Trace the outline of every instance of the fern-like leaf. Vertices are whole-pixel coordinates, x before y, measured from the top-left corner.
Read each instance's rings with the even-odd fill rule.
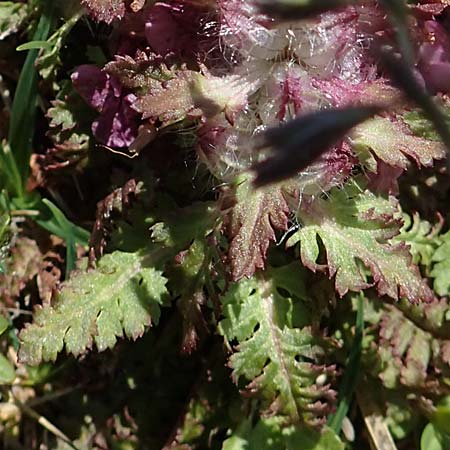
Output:
[[[392,389],[397,389],[401,387],[414,391],[433,393],[444,392],[448,389],[444,380],[450,375],[450,343],[448,331],[448,324],[449,304],[446,300],[435,301],[428,304],[410,305],[405,300],[394,305],[384,304],[379,317],[372,317],[369,321],[373,326],[372,330],[377,334],[377,344],[373,343],[369,352],[375,352],[377,363],[370,357],[369,362],[369,370],[381,378],[385,387]],[[368,302],[379,306],[379,299],[368,299]]]
[[[230,358],[230,365],[233,370],[233,376],[237,381],[242,377],[249,381],[247,388],[250,393],[259,394],[265,401],[269,412],[278,413],[294,423],[305,421],[314,423],[323,419],[330,410],[330,404],[334,402],[335,394],[328,384],[319,384],[315,381],[320,374],[325,374],[325,379],[334,372],[334,367],[328,367],[318,362],[325,356],[320,344],[324,342],[313,336],[310,328],[296,328],[291,325],[294,303],[293,299],[283,297],[278,293],[276,284],[273,279],[265,279],[261,277],[255,277],[232,285],[222,300],[225,319],[220,323],[220,329],[229,342],[238,342],[237,350]]]
[[[22,362],[32,365],[38,364],[42,361],[55,360],[59,352],[65,347],[67,352],[76,356],[83,353],[95,343],[99,351],[114,347],[118,337],[125,335],[130,338],[135,339],[142,335],[146,326],[158,323],[161,306],[165,303],[166,289],[166,280],[160,271],[155,269],[152,259],[152,254],[126,253],[117,251],[103,257],[99,262],[97,270],[87,272],[81,271],[62,285],[53,306],[47,305],[38,307],[34,316],[34,322],[24,328],[20,334],[21,345],[19,357]]]
[[[405,298],[395,303],[382,302],[375,296],[369,293],[365,300],[364,313],[366,332],[363,343],[362,365],[365,371],[375,377],[380,379],[385,388],[389,390],[386,400],[393,401],[392,390],[401,390],[413,394],[409,399],[414,399],[416,394],[434,400],[436,395],[441,395],[448,392],[448,385],[447,381],[450,375],[450,306],[447,299],[434,300],[430,303],[411,304]],[[401,394],[402,401],[406,398]],[[355,303],[356,296],[352,299]]]
[[[450,276],[449,278],[450,270],[450,232],[448,232],[441,236],[440,235],[441,241],[440,245],[432,257],[434,264],[431,275],[434,279],[434,288],[437,294],[443,296],[448,296],[450,293]]]
[[[431,263],[434,254],[439,245],[440,241],[439,233],[442,226],[442,222],[438,223],[434,226],[425,220],[421,220],[418,214],[416,213],[411,217],[406,214],[403,214],[404,224],[400,231],[400,234],[393,239],[396,241],[405,242],[410,248],[413,259],[413,263],[428,267]]]

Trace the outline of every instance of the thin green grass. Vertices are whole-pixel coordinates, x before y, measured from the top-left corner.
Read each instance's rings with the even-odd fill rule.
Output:
[[[41,209],[42,212],[36,220],[39,225],[48,231],[64,239],[67,248],[66,261],[66,277],[68,276],[69,272],[75,268],[75,263],[77,258],[76,245],[77,243],[83,246],[88,246],[89,232],[75,225],[69,221],[57,206],[47,199],[43,199],[42,204],[44,208]]]
[[[339,391],[338,398],[338,406],[335,414],[329,417],[328,424],[338,436],[342,428],[342,423],[348,412],[353,396],[359,373],[362,348],[362,343],[364,332],[364,299],[363,295],[358,295],[357,312],[355,327],[355,334],[350,352],[347,361],[346,368]]]
[[[48,231],[64,239],[67,248],[66,263],[66,277],[75,266],[76,258],[76,244],[87,246],[89,233],[68,220],[57,206],[47,199],[42,199],[37,193],[29,194],[25,189],[30,170],[29,165],[32,150],[32,143],[35,131],[35,123],[38,94],[38,74],[34,64],[39,53],[39,47],[49,45],[47,39],[55,21],[54,1],[48,0],[45,4],[42,14],[31,42],[20,47],[18,51],[29,48],[28,53],[21,71],[14,97],[12,108],[8,137],[8,144],[4,145],[0,144],[0,167],[4,180],[4,186],[12,199],[10,209],[31,209],[39,213],[35,220],[41,226]],[[37,47],[36,42],[41,43]]]
[[[34,131],[38,93],[38,76],[35,66],[35,61],[39,53],[39,49],[32,49],[28,53],[20,75],[13,101],[8,138],[9,146],[13,157],[9,158],[11,167],[15,164],[16,169],[13,169],[14,175],[15,196],[24,197],[24,188],[29,172],[29,163],[32,150],[32,142]],[[39,41],[46,40],[50,32],[54,18],[52,1],[47,1],[33,37],[33,41]],[[20,178],[20,185],[18,180],[17,172]]]

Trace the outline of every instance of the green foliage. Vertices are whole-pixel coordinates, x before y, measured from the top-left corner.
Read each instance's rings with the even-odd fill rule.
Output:
[[[23,196],[23,192],[24,186],[29,169],[29,161],[31,154],[32,138],[33,138],[37,99],[38,95],[37,86],[38,77],[34,65],[39,51],[35,49],[28,52],[17,86],[12,108],[10,125],[9,127],[8,142],[12,153],[3,153],[7,163],[6,168],[12,171],[8,176],[13,176],[14,195]],[[52,25],[53,17],[53,2],[47,1],[32,40],[45,40],[49,33]]]
[[[426,139],[434,140],[438,140],[439,137],[433,126],[431,122],[425,118],[421,112],[416,110],[405,112],[405,114],[402,117],[403,121],[408,125],[413,133],[418,136],[422,137]],[[448,105],[446,109],[447,117],[448,115]]]
[[[16,377],[15,370],[14,366],[8,358],[2,354],[0,354],[0,383],[12,383]],[[9,326],[9,322],[4,316],[0,316],[0,335],[3,335]]]
[[[65,346],[68,353],[79,355],[83,353],[95,343],[100,351],[113,347],[118,337],[126,336],[135,339],[143,334],[145,327],[159,323],[160,307],[166,303],[166,280],[154,266],[158,264],[158,255],[150,253],[144,254],[116,252],[104,257],[95,271],[87,272],[80,272],[63,284],[58,293],[54,306],[46,305],[36,310],[33,324],[29,325],[20,334],[22,344],[19,356],[22,361],[32,365],[38,364],[42,361],[56,360],[57,355]]]
[[[421,450],[446,450],[450,449],[450,436],[442,433],[431,423],[428,423],[424,429],[421,436],[420,445]]]
[[[36,65],[40,75],[45,79],[54,78],[57,70],[61,63],[60,56],[60,52],[65,39],[75,25],[82,16],[83,12],[78,3],[73,0],[69,2],[65,2],[64,11],[65,14],[64,21],[60,28],[53,33],[47,40],[41,44],[42,52],[36,59]]]
[[[329,425],[338,435],[342,429],[343,419],[347,416],[355,387],[360,373],[360,362],[361,358],[364,329],[364,299],[361,293],[357,300],[357,312],[355,326],[355,334],[350,352],[346,364],[346,370],[340,388],[338,399],[339,403],[336,412],[329,417],[328,422]]]
[[[286,416],[289,421],[296,423],[305,420],[313,422],[327,412],[334,396],[328,385],[320,385],[315,382],[320,374],[333,375],[333,368],[322,364],[324,353],[322,348],[323,340],[312,332],[311,328],[298,328],[293,325],[293,311],[297,305],[292,292],[289,297],[282,297],[277,290],[277,280],[255,277],[232,285],[222,298],[224,319],[220,323],[220,329],[230,345],[234,342],[238,342],[237,350],[230,358],[230,365],[233,370],[233,377],[238,381],[242,377],[249,381],[247,388],[250,392],[257,393],[265,400],[265,408],[272,412]],[[314,408],[308,407],[312,399],[315,404]]]
[[[42,209],[44,210],[36,221],[42,227],[54,234],[64,239],[67,248],[66,263],[66,274],[68,275],[71,270],[75,268],[76,254],[76,244],[87,246],[89,233],[85,230],[71,223],[55,205],[47,199],[42,199]],[[46,212],[44,208],[48,209]]]
[[[249,181],[244,179],[236,188],[235,199],[236,203],[229,215],[228,224],[229,234],[232,238],[229,249],[229,255],[233,279],[238,280],[244,276],[250,277],[258,269],[264,268],[264,262],[269,243],[275,240],[275,230],[285,230],[287,226],[287,217],[289,210],[283,191],[278,187],[273,187],[262,190],[254,190]]]
[[[345,447],[337,435],[329,428],[325,428],[321,433],[307,428],[285,427],[280,419],[276,418],[270,418],[262,419],[253,427],[244,421],[239,429],[224,442],[222,449],[225,450],[344,450]]]
[[[426,220],[421,220],[418,214],[416,213],[411,217],[406,214],[403,214],[403,225],[398,236],[394,237],[393,241],[405,242],[409,247],[412,257],[413,264],[419,264],[423,267],[426,268],[430,267],[436,251],[440,244],[441,238],[439,234],[441,228],[440,224],[433,226]]]
[[[394,167],[408,168],[410,158],[418,164],[425,166],[431,166],[434,159],[442,159],[445,155],[445,147],[439,142],[435,141],[431,141],[421,137],[408,134],[400,124],[392,122],[388,119],[379,117],[368,121],[356,127],[354,139],[357,147],[363,154],[368,151],[373,153],[377,158]],[[369,167],[372,167],[373,163],[369,163]],[[366,155],[363,159],[367,159]]]
[[[0,4],[0,40],[4,39],[8,36],[18,31],[26,19],[28,15],[28,5],[22,3],[18,3],[11,1],[2,1]]]
[[[0,214],[0,275],[5,269],[5,261],[8,255],[10,239],[10,232],[9,228],[10,222],[10,217],[8,213],[4,212]]]
[[[449,278],[450,270],[450,231],[440,237],[442,239],[441,243],[433,255],[432,260],[434,263],[433,268],[430,274],[434,279],[434,288],[437,294],[443,296],[447,296],[450,292],[450,276]]]
[[[417,198],[405,198],[405,178],[399,179],[400,193],[392,198],[382,188],[396,186],[398,175],[416,163],[445,198],[445,167],[434,162],[445,157],[447,100],[431,99],[410,70],[416,59],[408,35],[410,22],[421,46],[426,6],[400,0],[379,0],[393,27],[384,36],[395,36],[399,59],[381,49],[386,68],[370,59],[370,66],[392,78],[393,84],[376,76],[373,82],[346,84],[366,75],[351,72],[356,50],[359,64],[366,66],[365,42],[352,18],[371,11],[371,3],[351,5],[351,19],[334,8],[346,8],[348,1],[275,0],[238,1],[231,9],[226,2],[189,1],[189,9],[159,2],[111,0],[0,2],[1,115],[6,125],[0,131],[0,300],[0,437],[5,448],[93,449],[336,450],[366,448],[375,421],[404,448],[448,449],[450,365],[450,234],[447,221],[449,206],[441,203],[434,219],[421,210]],[[89,61],[103,67],[103,74],[79,87],[91,110],[71,84],[70,72]],[[146,143],[132,156],[136,141],[127,148],[105,148],[103,136],[114,132]],[[363,116],[384,111],[344,136],[351,124],[345,116],[339,126],[333,106]],[[155,29],[165,47],[168,29],[181,49],[158,49],[151,40]],[[252,169],[265,167],[264,189],[256,189]],[[426,112],[414,111],[394,84]],[[5,69],[10,53],[22,66]],[[341,144],[322,154],[336,136],[343,138]],[[267,29],[260,12],[275,16]],[[359,48],[352,48],[351,30],[355,31]],[[35,418],[47,431],[28,425]],[[16,93],[9,111],[8,90]],[[392,99],[395,111],[389,105],[371,106]],[[374,409],[364,407],[361,391]],[[330,10],[325,21],[314,16]],[[444,2],[433,2],[434,14]],[[272,183],[290,175],[290,182]],[[414,20],[408,21],[409,10],[416,12]],[[432,46],[437,36],[426,36]]]
[[[354,186],[346,190],[334,190],[326,200],[319,198],[312,203],[307,210],[299,212],[299,219],[303,225],[287,242],[288,247],[300,243],[300,255],[303,264],[314,271],[324,269],[324,265],[319,263],[320,247],[317,239],[320,238],[326,253],[326,267],[330,277],[335,276],[336,291],[342,296],[349,291],[358,291],[374,284],[377,288],[379,295],[387,295],[395,300],[404,295],[412,302],[433,300],[434,294],[421,277],[417,267],[412,264],[409,250],[402,244],[393,244],[389,240],[399,232],[400,227],[395,203],[391,200],[386,200],[369,192],[358,192]],[[366,274],[365,268],[369,270],[373,280],[371,284]]]
[[[67,262],[66,273],[70,272],[75,265],[76,244],[87,245],[87,235],[86,231],[69,222],[57,206],[48,200],[42,201],[36,193],[31,194],[24,192],[29,174],[29,163],[31,155],[38,94],[38,76],[34,66],[38,53],[37,48],[29,51],[20,75],[13,102],[7,144],[0,144],[0,172],[5,177],[3,183],[12,198],[10,208],[38,210],[39,214],[37,221],[43,227],[66,240],[67,250]],[[44,5],[42,13],[33,37],[35,41],[44,40],[50,32],[54,18],[54,4],[48,0]]]
[[[377,377],[379,377],[388,389],[397,389],[402,387],[416,393],[425,388],[431,393],[436,393],[444,391],[450,375],[449,355],[447,350],[449,346],[448,321],[450,319],[448,302],[444,299],[427,304],[410,305],[405,300],[393,305],[386,304],[378,306],[379,314],[370,316],[366,321],[372,325],[372,337],[367,340],[365,346],[365,360],[369,365],[368,369]],[[375,306],[378,300],[374,299],[367,299],[368,303]]]

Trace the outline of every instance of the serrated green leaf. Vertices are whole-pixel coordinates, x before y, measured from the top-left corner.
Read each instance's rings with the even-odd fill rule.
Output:
[[[366,358],[369,357],[366,368],[373,375],[380,378],[384,386],[389,389],[395,389],[404,388],[415,391],[419,389],[439,392],[442,387],[446,391],[446,380],[450,375],[450,337],[446,317],[449,307],[447,299],[436,300],[431,303],[413,305],[405,300],[400,301],[394,304],[380,304],[378,298],[367,300],[380,308],[381,315],[365,318],[372,325],[365,330],[372,330],[376,336],[376,347],[366,346]]]
[[[406,297],[412,302],[434,300],[434,294],[421,277],[418,268],[412,264],[408,248],[402,243],[391,244],[390,239],[399,232],[400,222],[394,218],[397,214],[395,203],[376,196],[369,192],[357,192],[350,189],[344,190],[333,190],[327,200],[318,198],[306,209],[299,211],[299,218],[303,225],[287,242],[288,247],[300,243],[301,259],[304,265],[314,271],[327,268],[330,277],[335,276],[336,291],[342,296],[349,291],[359,291],[372,285],[376,285],[379,295],[387,295],[395,299]],[[319,264],[320,247],[318,237],[323,244],[326,254],[326,266]],[[373,283],[369,282],[362,264],[371,272]]]
[[[332,402],[334,395],[328,386],[314,384],[318,374],[332,372],[332,370],[320,365],[320,359],[324,356],[320,344],[324,342],[313,336],[309,328],[290,328],[292,305],[293,300],[280,295],[273,281],[258,276],[232,285],[222,299],[224,319],[220,323],[221,332],[229,342],[238,341],[237,352],[230,357],[230,365],[233,369],[233,376],[237,381],[242,377],[251,382],[247,387],[252,393],[259,392],[269,409],[288,417],[291,422],[298,422],[304,420],[315,421],[315,415],[326,414],[328,404]],[[313,402],[317,408],[316,413],[309,408]]]
[[[54,306],[46,305],[37,309],[34,316],[34,322],[20,332],[21,346],[19,353],[20,360],[32,366],[44,361],[54,361],[65,345],[67,352],[76,356],[83,353],[95,343],[99,351],[114,347],[118,337],[125,335],[129,338],[135,339],[142,335],[146,327],[158,323],[161,307],[166,301],[166,280],[160,271],[154,268],[154,264],[159,258],[154,254],[125,253],[116,251],[103,257],[95,271],[77,273],[63,285],[57,295]]]
[[[434,159],[442,159],[445,155],[445,147],[441,142],[433,141],[407,133],[400,123],[393,122],[386,118],[378,117],[356,126],[353,137],[353,141],[356,148],[363,152],[368,150],[376,155],[380,159],[391,166],[405,169],[408,167],[410,158],[419,165],[427,166],[431,166]]]
[[[270,242],[275,240],[275,230],[287,230],[289,209],[281,188],[277,186],[258,190],[254,190],[249,181],[245,180],[237,187],[234,200],[236,204],[227,218],[227,229],[230,240],[229,254],[232,276],[233,280],[238,280],[244,277],[252,276],[256,270],[264,268],[266,254]]]

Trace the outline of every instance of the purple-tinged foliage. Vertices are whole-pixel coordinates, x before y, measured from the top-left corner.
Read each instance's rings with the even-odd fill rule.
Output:
[[[0,276],[7,285],[0,288],[8,307],[4,314],[38,303],[33,321],[20,332],[20,361],[32,364],[55,360],[64,348],[72,355],[83,356],[95,346],[100,351],[112,348],[120,337],[139,338],[150,326],[149,344],[129,353],[125,343],[104,357],[101,385],[113,379],[127,412],[112,411],[106,427],[97,419],[87,426],[105,429],[104,439],[88,437],[85,447],[105,448],[126,442],[137,448],[304,448],[340,450],[366,444],[363,432],[354,443],[339,440],[339,417],[347,414],[345,436],[351,437],[349,422],[371,424],[360,391],[384,414],[384,401],[365,386],[400,397],[403,411],[422,402],[429,409],[416,420],[436,419],[435,408],[450,392],[449,272],[450,238],[446,234],[448,174],[443,160],[446,149],[432,125],[437,123],[413,94],[417,93],[447,113],[450,75],[450,40],[447,34],[449,0],[403,1],[409,13],[403,30],[390,7],[401,0],[166,0],[80,0],[89,17],[79,21],[73,30],[62,25],[45,46],[62,64],[54,67],[58,77],[38,82],[39,95],[49,107],[47,131],[38,119],[31,162],[35,185],[44,196],[49,194],[69,218],[94,231],[86,248],[67,247],[88,257],[55,289],[64,252],[58,239],[50,245],[59,249],[48,254],[30,242],[26,214],[59,234],[67,223],[61,213],[48,220],[40,203],[12,201],[6,214],[0,214],[0,242],[4,223],[23,228],[11,246],[13,275]],[[429,210],[438,205],[436,228],[412,211],[426,203]],[[143,412],[151,430],[148,434],[131,415],[140,410],[143,398],[155,407]],[[439,200],[423,194],[424,184],[440,195]],[[155,418],[158,414],[165,423],[154,434]],[[90,414],[89,393],[82,412]],[[409,89],[398,74],[409,74]],[[3,77],[7,88],[18,77]],[[73,69],[71,87],[63,77]],[[350,380],[359,380],[353,397]],[[398,447],[414,448],[408,439]],[[3,334],[4,350],[11,337]],[[127,400],[137,394],[137,403]]]
[[[83,66],[73,75],[75,85],[87,102],[101,113],[93,127],[94,134],[101,143],[116,147],[129,146],[136,137],[136,120],[133,110],[155,127],[164,127],[182,122],[196,123],[197,150],[199,158],[219,181],[233,182],[238,174],[257,164],[266,164],[270,171],[271,161],[261,162],[265,152],[255,152],[254,139],[262,132],[297,117],[323,109],[377,104],[400,113],[409,106],[401,92],[384,76],[373,51],[376,46],[393,37],[394,33],[382,7],[375,1],[354,4],[299,21],[280,23],[261,13],[253,2],[237,0],[202,2],[179,0],[173,2],[160,2],[146,6],[136,14],[127,14],[119,26],[119,54],[126,47],[127,36],[133,44],[106,67],[106,72]],[[330,148],[309,161],[310,165],[291,170],[301,199],[341,186],[360,165],[369,173],[370,185],[379,191],[395,191],[400,168],[406,171],[411,161],[427,166],[444,155],[443,145],[413,136],[396,114],[376,118],[357,127],[355,133],[339,142],[329,142]],[[434,83],[445,78],[444,65],[440,74],[430,68],[445,57],[446,41],[438,25],[433,21],[424,19],[425,13],[418,11],[412,28],[420,46],[418,67],[427,83]],[[276,239],[273,230],[247,218],[244,213],[230,212],[231,216],[240,216],[247,236],[258,235],[259,248],[243,271],[232,269],[233,277],[250,276],[258,268],[263,268],[269,241]],[[229,257],[232,267],[248,260],[247,249],[253,245],[236,246],[238,232],[228,229],[231,243]],[[430,58],[428,47],[435,49],[440,59]],[[287,215],[298,207],[293,203],[283,210]],[[83,71],[89,72],[90,83],[83,83]],[[427,66],[436,79],[426,76]]]

